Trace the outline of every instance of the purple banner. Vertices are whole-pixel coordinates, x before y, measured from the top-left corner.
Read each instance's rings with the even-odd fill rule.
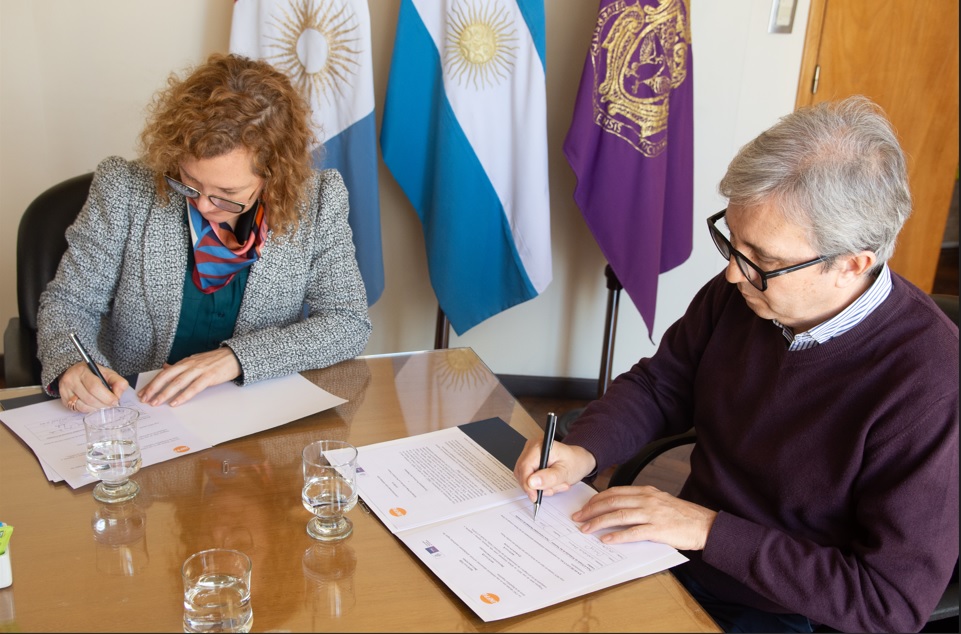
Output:
[[[601,250],[640,313],[651,335],[654,323],[658,275],[683,263],[691,254],[693,211],[693,86],[689,6],[686,0],[602,0],[590,49],[584,67],[571,124],[563,148],[577,179],[574,197]]]

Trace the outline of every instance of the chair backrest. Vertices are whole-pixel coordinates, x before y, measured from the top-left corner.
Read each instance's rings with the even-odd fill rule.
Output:
[[[54,276],[67,245],[64,231],[75,219],[87,199],[93,175],[89,173],[68,179],[51,187],[42,193],[27,207],[20,221],[17,240],[17,291],[19,315],[22,325],[35,332],[37,328],[37,316],[40,295]]]
[[[957,324],[959,323],[959,298],[957,295],[937,294],[931,294],[931,297],[944,313]]]

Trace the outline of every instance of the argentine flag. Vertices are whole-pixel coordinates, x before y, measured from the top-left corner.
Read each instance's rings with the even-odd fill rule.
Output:
[[[324,144],[313,152],[317,169],[335,168],[342,174],[349,194],[349,219],[359,267],[366,288],[368,304],[373,304],[382,294],[384,282],[377,169],[376,136],[369,14],[366,0],[235,0],[229,52],[267,61],[290,77],[293,83],[310,102],[315,131]]]
[[[551,271],[545,82],[545,24],[543,0],[401,0],[380,138],[385,162],[411,202],[423,225],[431,282],[440,306],[459,335],[491,316],[540,294],[551,281]]]

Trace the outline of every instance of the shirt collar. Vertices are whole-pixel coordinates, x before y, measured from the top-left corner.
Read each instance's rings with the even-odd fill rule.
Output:
[[[801,350],[825,343],[831,339],[840,335],[856,326],[882,303],[889,296],[892,286],[891,273],[886,262],[872,285],[850,305],[837,315],[817,325],[805,332],[794,334],[792,329],[775,320],[771,321],[780,328],[789,345],[789,350]]]

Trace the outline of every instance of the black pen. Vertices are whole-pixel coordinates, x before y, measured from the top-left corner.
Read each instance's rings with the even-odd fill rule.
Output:
[[[549,456],[555,433],[557,418],[555,414],[552,412],[547,414],[544,439],[542,444],[541,457],[539,470],[547,469]],[[534,507],[534,518],[536,521],[536,515],[542,501],[543,490],[538,490]]]
[[[74,345],[80,354],[83,360],[91,371],[100,379],[108,391],[112,392],[112,388],[98,368],[79,340],[75,333],[71,332],[69,336]]]

